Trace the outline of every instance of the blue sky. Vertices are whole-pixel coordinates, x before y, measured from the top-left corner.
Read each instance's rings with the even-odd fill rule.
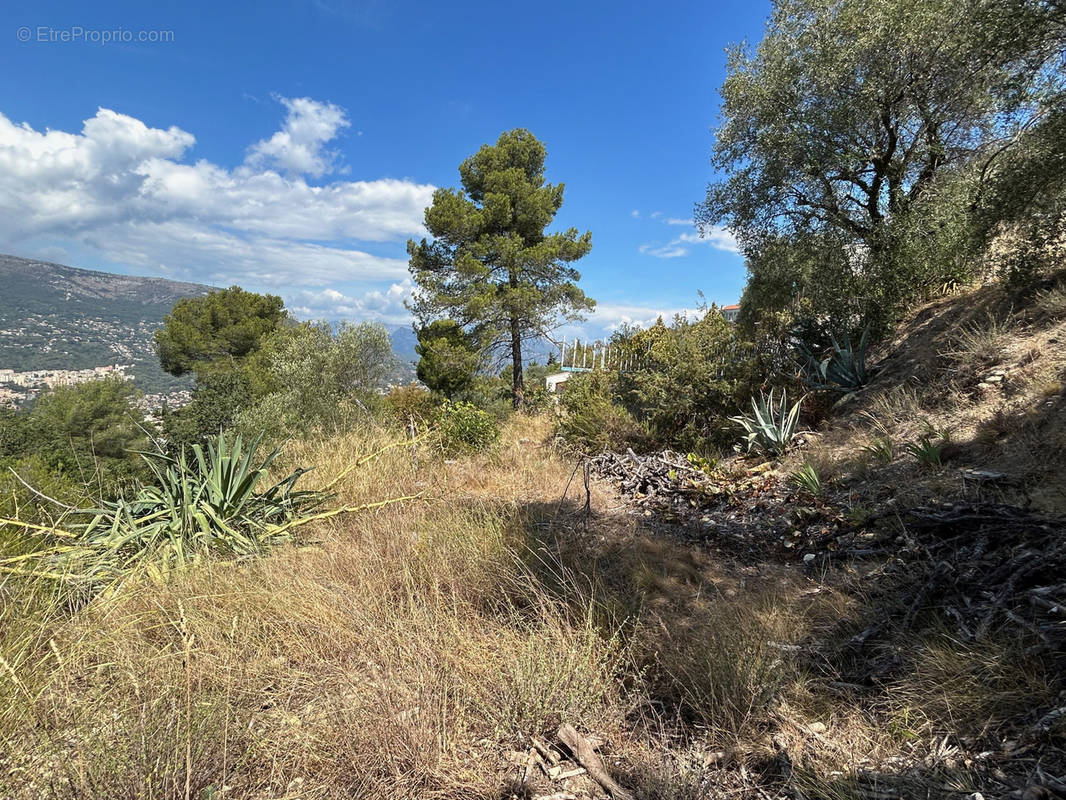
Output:
[[[625,320],[635,322],[696,305],[698,290],[720,305],[738,299],[746,273],[726,231],[700,241],[690,219],[712,173],[709,158],[727,44],[760,38],[768,3],[434,3],[287,0],[255,3],[36,3],[7,8],[0,40],[0,251],[92,268],[170,277],[279,293],[302,316],[405,321],[406,238],[420,236],[422,211],[434,186],[455,186],[458,162],[507,129],[525,126],[548,145],[548,180],[566,183],[566,199],[556,225],[593,231],[593,251],[578,264],[586,292],[601,304],[584,329],[594,334]]]

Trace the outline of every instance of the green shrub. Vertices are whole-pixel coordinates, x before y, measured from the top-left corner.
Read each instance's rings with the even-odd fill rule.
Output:
[[[659,324],[628,336],[624,343],[635,355],[640,368],[619,377],[621,402],[646,428],[658,444],[694,451],[712,451],[728,444],[732,434],[722,420],[750,395],[761,371],[750,345],[739,338],[738,329],[726,321],[716,309],[710,307],[700,320],[694,322],[682,317],[676,318],[670,326]]]
[[[741,415],[730,417],[731,421],[741,426],[745,432],[741,445],[747,452],[754,450],[776,456],[784,453],[798,434],[799,414],[803,398],[789,408],[786,390],[783,389],[777,402],[772,388],[768,396],[760,391],[759,397],[751,397],[752,415]]]
[[[563,413],[558,433],[586,451],[635,447],[665,446],[685,451],[716,453],[732,439],[731,427],[723,423],[727,415],[748,398],[759,383],[765,367],[751,343],[742,338],[738,327],[726,321],[716,307],[703,308],[703,317],[695,321],[678,314],[669,325],[661,319],[649,328],[624,328],[614,334],[609,344],[608,370],[601,367],[606,360],[602,350],[597,350],[600,369],[570,377],[560,403]]]
[[[437,416],[440,403],[439,398],[417,384],[413,383],[405,386],[394,387],[384,398],[385,407],[389,415],[405,426],[413,424],[418,428],[430,426]]]
[[[492,415],[470,403],[446,401],[440,408],[437,417],[443,450],[448,453],[457,454],[478,452],[492,448],[499,436],[499,428],[496,420]]]
[[[477,375],[469,386],[452,399],[455,402],[465,402],[485,411],[497,421],[502,422],[511,416],[514,410],[511,386],[509,379],[505,381],[498,376]]]
[[[643,444],[647,437],[647,432],[627,409],[621,405],[613,389],[613,376],[605,372],[574,374],[566,383],[560,402],[560,417],[556,431],[567,443],[586,452],[597,452]]]
[[[531,387],[527,387],[523,409],[526,413],[533,414],[541,413],[548,410],[554,406],[554,399],[545,386],[541,383]]]
[[[372,415],[372,405],[381,398],[376,392],[386,381],[395,363],[388,333],[383,326],[370,323],[333,325],[321,322],[307,323],[275,332],[264,342],[261,357],[265,364],[265,382],[273,389],[268,395],[274,402],[269,407],[279,409],[288,432],[307,434],[312,431],[336,432],[349,429]]]

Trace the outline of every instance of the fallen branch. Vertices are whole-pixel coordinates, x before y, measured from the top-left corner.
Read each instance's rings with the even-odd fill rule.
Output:
[[[16,472],[14,468],[9,467],[9,470],[20,483],[35,495],[45,500],[69,511],[74,511],[78,510],[76,507],[62,502],[42,493],[27,482]]]
[[[385,500],[367,503],[356,506],[342,506],[332,510],[311,516],[294,520],[277,527],[274,532],[278,533],[313,522],[324,520],[345,513],[352,513],[379,508],[396,503],[403,502],[420,498],[425,492],[420,492],[413,495],[390,498]]]
[[[603,789],[609,793],[614,800],[634,800],[634,796],[610,777],[605,768],[601,759],[586,739],[572,726],[568,724],[564,724],[558,729],[557,736],[562,743],[567,746],[574,758]]]

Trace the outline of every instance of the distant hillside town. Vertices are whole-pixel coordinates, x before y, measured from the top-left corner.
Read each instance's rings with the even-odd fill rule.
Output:
[[[131,365],[116,364],[83,369],[72,370],[66,369],[47,369],[23,371],[0,367],[0,405],[14,405],[32,397],[44,390],[64,386],[69,386],[112,375],[130,378],[129,372]]]
[[[78,384],[110,376],[119,376],[125,379],[134,380],[133,365],[115,364],[75,370],[63,369],[50,369],[19,371],[8,368],[0,368],[0,406],[17,406],[32,399],[45,390]],[[136,404],[147,416],[156,412],[163,406],[174,409],[184,406],[191,398],[191,392],[186,389],[178,389],[167,392],[147,393],[140,397]]]
[[[77,370],[35,370],[20,372],[10,369],[0,369],[0,383],[10,383],[20,387],[33,388],[54,388],[58,386],[67,386],[111,375],[119,375],[125,378],[131,366],[117,364]]]

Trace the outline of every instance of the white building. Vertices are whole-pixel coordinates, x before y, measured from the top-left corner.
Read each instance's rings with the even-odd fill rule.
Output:
[[[546,388],[549,394],[555,395],[562,394],[567,380],[574,373],[570,372],[559,372],[546,375],[545,379],[546,383]]]

